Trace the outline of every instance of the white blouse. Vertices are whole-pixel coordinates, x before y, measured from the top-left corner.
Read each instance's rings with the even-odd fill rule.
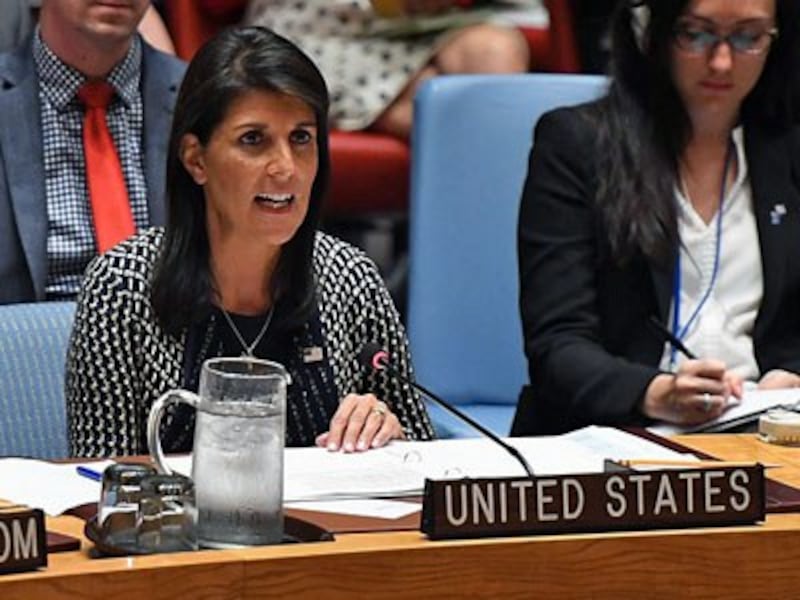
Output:
[[[748,380],[758,380],[759,370],[754,354],[752,334],[763,295],[763,276],[758,233],[744,149],[742,127],[733,131],[738,168],[736,179],[726,192],[722,209],[719,268],[710,294],[682,339],[686,347],[700,358],[715,358],[723,361],[728,369]],[[676,190],[680,244],[681,287],[680,292],[679,330],[684,329],[710,286],[714,269],[717,241],[717,215],[706,224],[678,185]],[[666,343],[660,366],[663,370],[676,371],[686,357],[679,353],[675,353],[675,363],[671,364],[671,346]],[[668,326],[672,326],[675,303],[672,297]]]

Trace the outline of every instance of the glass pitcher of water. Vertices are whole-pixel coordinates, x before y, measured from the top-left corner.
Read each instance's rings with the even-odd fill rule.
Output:
[[[200,378],[199,395],[185,390],[174,390],[166,393],[153,404],[148,418],[148,443],[150,452],[160,472],[170,474],[171,470],[165,463],[160,438],[160,425],[165,409],[172,404],[185,403],[196,409],[192,469],[198,514],[197,537],[201,546],[218,548],[279,543],[283,534],[283,456],[285,431],[286,389],[290,379],[284,367],[278,363],[246,357],[208,359],[203,365]]]

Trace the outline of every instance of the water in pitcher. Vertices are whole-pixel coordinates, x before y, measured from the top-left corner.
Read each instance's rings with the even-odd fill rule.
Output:
[[[203,547],[224,547],[279,543],[282,538],[283,525],[282,517],[283,454],[284,416],[278,408],[248,402],[216,402],[212,410],[206,408],[197,413],[193,460],[202,468],[194,471],[198,508],[198,541]]]

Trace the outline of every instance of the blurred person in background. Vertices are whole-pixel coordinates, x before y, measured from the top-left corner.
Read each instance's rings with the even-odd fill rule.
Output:
[[[43,0],[37,28],[24,44],[0,56],[0,282],[0,303],[75,298],[86,266],[93,257],[136,230],[164,221],[164,166],[172,106],[186,65],[177,59],[154,49],[137,34],[137,28],[151,6],[148,0],[124,0],[111,4],[89,0]]]
[[[42,0],[3,0],[2,9],[2,19],[0,19],[0,52],[10,51],[26,41],[27,37],[33,32],[37,22]],[[168,31],[163,20],[152,4],[146,11],[138,27],[138,31],[149,44],[160,51],[171,54],[175,54],[175,49]]]
[[[381,2],[339,0],[198,0],[207,11],[227,18],[244,9],[243,24],[265,26],[290,39],[305,51],[319,67],[331,89],[331,126],[344,130],[372,129],[407,139],[411,131],[414,93],[422,82],[436,75],[466,73],[514,73],[528,71],[530,50],[524,36],[513,26],[489,22],[487,11],[463,11],[464,0],[397,0],[392,12],[418,20],[404,22],[405,32],[397,27],[397,19],[382,17],[375,9]],[[491,9],[500,15],[501,9]]]

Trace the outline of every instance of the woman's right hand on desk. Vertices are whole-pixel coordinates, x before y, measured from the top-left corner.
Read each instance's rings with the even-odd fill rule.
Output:
[[[662,373],[653,379],[647,389],[641,407],[642,412],[647,416],[657,420],[685,425],[696,425],[715,419],[726,409],[730,395],[741,399],[744,382],[740,376],[726,370],[724,362],[712,359],[699,359],[684,361],[675,374]]]

